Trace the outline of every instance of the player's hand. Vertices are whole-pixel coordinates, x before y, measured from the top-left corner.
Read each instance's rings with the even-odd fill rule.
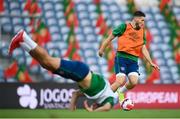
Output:
[[[76,109],[76,105],[72,103],[70,103],[70,107],[68,108],[72,111],[75,111]]]
[[[93,105],[89,106],[87,102],[87,100],[84,101],[84,105],[85,109],[89,112],[92,112],[93,110]]]
[[[159,70],[160,70],[159,66],[154,63],[151,63],[151,65],[154,69]]]
[[[75,111],[76,110],[76,106],[77,96],[76,92],[73,92],[72,94],[72,98],[71,99],[69,108],[71,111]]]
[[[102,57],[104,53],[102,53],[104,52],[99,50],[98,53],[99,56]]]

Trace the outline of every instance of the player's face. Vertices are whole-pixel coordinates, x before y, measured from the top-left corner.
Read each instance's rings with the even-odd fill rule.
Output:
[[[134,19],[135,29],[140,30],[138,29],[144,28],[144,22],[145,18],[143,17],[134,17]]]

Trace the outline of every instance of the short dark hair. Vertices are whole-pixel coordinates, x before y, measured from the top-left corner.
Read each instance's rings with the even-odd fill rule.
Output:
[[[145,14],[141,11],[138,11],[134,12],[134,17],[145,17]]]

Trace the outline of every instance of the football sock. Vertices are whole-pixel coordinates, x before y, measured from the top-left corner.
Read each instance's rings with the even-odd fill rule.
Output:
[[[37,44],[31,39],[29,35],[27,35],[27,34],[24,30],[23,35],[23,40],[25,41],[20,43],[20,44],[22,48],[28,52],[29,52],[34,49],[36,48]]]

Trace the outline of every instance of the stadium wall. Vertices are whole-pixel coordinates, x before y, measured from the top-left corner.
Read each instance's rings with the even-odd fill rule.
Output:
[[[15,109],[19,108],[34,109],[38,108],[49,109],[61,109],[68,108],[70,103],[70,100],[72,96],[72,92],[78,88],[79,87],[75,84],[68,84],[70,83],[65,84],[53,83],[46,82],[44,83],[27,83],[29,84],[21,83],[0,83],[0,108],[3,109]],[[172,85],[170,84],[166,85],[162,85],[140,84],[134,89],[126,93],[126,98],[130,98],[134,101],[135,105],[135,109],[180,109],[180,91],[179,89],[180,85]],[[82,109],[83,105],[83,101],[87,98],[83,97],[78,100],[77,107]],[[119,104],[115,105],[115,109],[121,108]]]
[[[160,84],[156,85],[150,84],[140,84],[142,85],[137,85],[136,88],[132,89],[132,90],[127,92],[126,94],[126,98],[129,98],[133,100],[135,104],[135,108],[138,109],[180,109],[180,88],[179,90],[180,85],[170,84]],[[120,106],[118,105],[115,107],[117,108]]]
[[[72,92],[78,87],[74,84],[68,84],[48,83],[30,83],[26,84],[20,83],[0,83],[0,108],[24,108],[34,109],[38,108],[53,109],[61,109],[68,108],[70,103],[70,100],[72,96]]]

